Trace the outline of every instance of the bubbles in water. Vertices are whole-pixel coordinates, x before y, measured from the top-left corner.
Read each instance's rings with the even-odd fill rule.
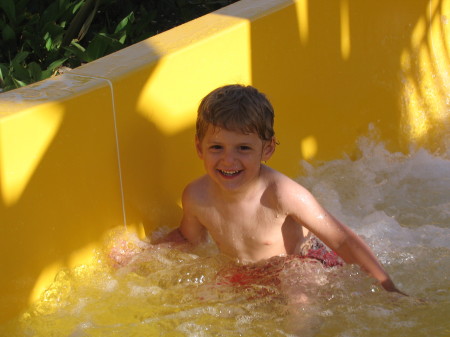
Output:
[[[360,143],[360,157],[355,160],[347,158],[326,163],[316,168],[303,162],[305,176],[298,179],[299,182],[309,188],[328,210],[366,239],[387,269],[399,287],[414,297],[407,299],[399,299],[394,307],[390,307],[389,301],[384,298],[386,294],[375,290],[376,297],[368,296],[363,288],[361,294],[380,304],[361,299],[359,304],[350,299],[341,298],[336,310],[328,309],[335,317],[345,304],[344,313],[357,308],[360,313],[354,321],[343,315],[341,323],[348,328],[342,331],[342,335],[360,336],[373,335],[397,335],[399,331],[410,336],[444,335],[444,331],[449,331],[449,323],[444,319],[450,303],[449,287],[450,251],[450,152],[438,157],[421,148],[408,155],[388,152],[383,145],[368,138],[361,138]],[[346,284],[341,288],[334,288],[333,299],[343,288],[345,293],[356,286]],[[335,333],[342,330],[330,324],[329,329],[336,329]],[[414,299],[421,297],[427,300],[423,303]],[[350,279],[343,277],[344,283]],[[365,282],[358,282],[359,286]]]
[[[450,155],[438,157],[424,150],[417,150],[409,155],[388,152],[384,146],[364,137],[360,142],[360,156],[356,159],[345,158],[325,163],[317,167],[303,163],[304,175],[297,180],[310,190],[329,211],[364,237],[384,264],[399,287],[412,296],[408,298],[385,292],[368,276],[357,267],[348,265],[341,268],[325,268],[320,264],[294,261],[280,272],[280,286],[255,285],[239,287],[217,284],[217,274],[230,263],[218,254],[217,247],[211,242],[192,251],[152,245],[123,230],[113,231],[105,244],[105,252],[99,252],[98,264],[60,271],[53,284],[32,307],[16,321],[15,336],[100,336],[163,335],[170,332],[182,336],[342,336],[430,336],[441,336],[450,330],[447,316],[450,309],[449,281],[450,259]],[[161,227],[153,236],[163,236],[169,230]]]

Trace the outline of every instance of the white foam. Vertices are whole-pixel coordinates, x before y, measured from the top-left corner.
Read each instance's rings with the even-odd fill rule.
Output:
[[[325,268],[320,264],[298,262],[281,272],[283,291],[295,297],[288,310],[295,306],[299,314],[296,318],[317,316],[324,319],[323,324],[338,336],[363,335],[368,326],[379,335],[392,335],[391,327],[403,327],[409,333],[420,329],[413,324],[426,320],[432,322],[425,329],[433,329],[437,317],[444,317],[450,301],[448,291],[448,273],[450,263],[450,156],[436,156],[424,150],[419,150],[409,155],[388,152],[384,146],[364,137],[360,142],[360,157],[354,161],[348,158],[328,162],[316,167],[303,163],[305,175],[297,180],[314,194],[325,207],[364,238],[389,270],[399,288],[413,295],[419,294],[439,300],[442,305],[434,305],[432,310],[414,310],[413,302],[393,303],[369,276],[356,267],[347,265],[342,268]],[[155,247],[133,235],[120,233],[111,237],[111,248],[119,258],[123,255],[129,259],[117,270],[110,271],[103,265],[98,272],[79,267],[76,272],[62,271],[41,301],[22,317],[23,331],[45,331],[55,326],[72,331],[71,336],[85,336],[90,329],[120,329],[130,335],[142,335],[147,327],[159,326],[163,329],[174,329],[188,336],[213,336],[221,334],[255,336],[267,331],[268,334],[290,335],[282,329],[284,301],[272,298],[246,299],[254,293],[217,286],[216,275],[225,265],[217,255],[217,247],[212,244],[198,247],[194,254],[164,247]],[[154,233],[155,237],[164,236],[170,229],[162,228]]]
[[[443,247],[450,248],[450,161],[445,157],[437,157],[422,148],[409,155],[388,152],[382,143],[376,143],[368,138],[362,138],[359,142],[361,157],[355,161],[346,158],[325,163],[317,168],[303,162],[306,177],[299,177],[299,182],[309,188],[324,206],[342,221],[367,238],[377,251],[418,246]]]

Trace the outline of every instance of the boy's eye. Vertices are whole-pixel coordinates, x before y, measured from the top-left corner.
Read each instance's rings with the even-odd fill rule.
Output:
[[[239,150],[246,151],[251,150],[251,147],[246,145],[243,145],[239,147],[241,149]]]
[[[222,146],[218,145],[212,145],[211,144],[210,149],[214,150],[218,150],[222,149]]]

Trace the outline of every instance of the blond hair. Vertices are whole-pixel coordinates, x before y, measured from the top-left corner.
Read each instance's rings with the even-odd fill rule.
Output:
[[[239,131],[246,134],[252,133],[256,133],[261,140],[270,141],[274,136],[274,110],[271,104],[265,95],[252,86],[234,85],[227,85],[214,90],[204,97],[199,106],[196,127],[196,134],[200,142],[203,138],[209,125],[222,128],[231,131]]]

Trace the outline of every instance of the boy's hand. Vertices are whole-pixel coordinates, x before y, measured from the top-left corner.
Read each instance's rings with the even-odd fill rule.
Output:
[[[395,283],[394,285],[393,281],[389,278],[382,282],[381,283],[382,287],[387,291],[391,292],[395,292],[405,296],[410,296],[396,288]]]
[[[173,244],[179,244],[186,243],[187,241],[180,231],[180,230],[181,229],[177,228],[170,232],[165,236],[164,237],[157,240],[152,244],[157,245],[168,243]]]

